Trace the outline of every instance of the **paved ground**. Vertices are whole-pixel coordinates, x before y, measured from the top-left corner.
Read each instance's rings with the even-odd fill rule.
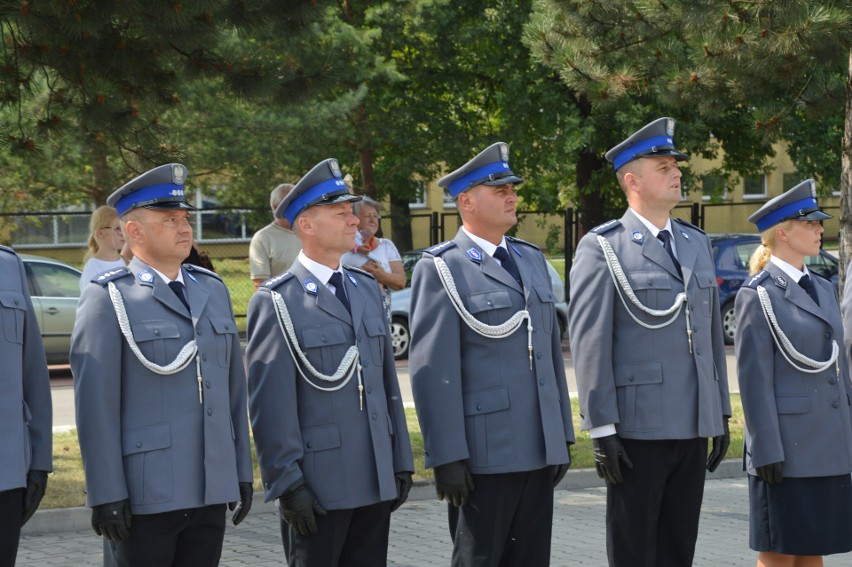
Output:
[[[756,555],[748,547],[747,486],[743,478],[707,481],[695,562],[695,567],[747,566],[756,564]],[[578,490],[556,490],[551,564],[556,567],[569,566],[606,567],[604,519],[605,491],[602,487]],[[449,565],[451,546],[446,527],[446,507],[433,499],[408,502],[393,517],[390,539],[389,564],[396,567]],[[228,528],[221,565],[263,567],[284,564],[276,512],[267,505],[257,511],[253,511],[241,526]],[[101,541],[88,529],[79,526],[77,530],[23,536],[17,566],[45,567],[52,566],[75,567],[99,565],[101,560]],[[828,557],[825,562],[826,567],[838,567],[852,565],[852,553]]]

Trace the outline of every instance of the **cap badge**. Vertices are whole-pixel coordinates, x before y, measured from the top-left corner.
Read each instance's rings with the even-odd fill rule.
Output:
[[[505,143],[500,143],[499,146],[500,157],[501,161],[506,162],[508,162],[509,158],[509,152],[508,145]]]
[[[185,168],[179,164],[174,164],[172,170],[173,183],[181,185],[184,183],[185,175]]]
[[[666,120],[666,135],[671,138],[674,134],[675,121],[670,118]]]
[[[330,159],[329,164],[330,170],[333,176],[337,177],[341,177],[341,172],[338,161],[335,159]]]
[[[317,295],[318,285],[311,279],[307,279],[304,284],[304,288],[309,294]]]
[[[636,230],[632,232],[632,240],[638,243],[642,243],[644,238],[641,232],[637,230]]]
[[[776,276],[775,281],[778,286],[782,288],[786,288],[787,286],[787,282],[785,278],[781,275],[777,275],[779,276]]]
[[[816,199],[817,195],[814,182],[812,180],[809,184],[810,186],[811,194],[812,198]]]
[[[475,248],[471,248],[467,250],[467,252],[468,256],[474,261],[480,264],[482,260],[482,256],[480,252]]]

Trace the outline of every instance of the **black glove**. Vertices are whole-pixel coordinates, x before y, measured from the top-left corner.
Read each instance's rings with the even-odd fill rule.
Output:
[[[318,533],[315,514],[324,516],[328,513],[319,503],[313,493],[307,485],[304,480],[299,480],[286,490],[279,498],[279,508],[281,517],[294,529],[301,535],[312,535]]]
[[[706,467],[709,472],[714,472],[725,456],[730,445],[729,418],[725,417],[723,420],[723,435],[712,437],[712,449],[707,459]]]
[[[435,467],[434,473],[435,477],[437,495],[439,500],[444,500],[453,505],[459,507],[467,503],[469,499],[469,493],[474,491],[474,484],[467,465],[462,461],[456,461]]]
[[[26,524],[36,511],[45,493],[48,479],[48,472],[40,470],[29,470],[27,476],[27,484],[23,504],[21,526]]]
[[[129,538],[131,525],[131,511],[129,500],[123,500],[115,502],[99,505],[92,508],[92,527],[97,535],[102,535],[107,539],[114,541],[123,540]]]
[[[621,467],[621,461],[630,469],[634,467],[621,443],[617,434],[613,434],[608,436],[593,439],[595,465],[598,476],[605,479],[609,483],[616,485],[623,483],[623,477]]]
[[[553,487],[554,485],[554,489],[564,477],[569,469],[571,465],[571,447],[570,443],[567,444],[568,454],[568,463],[555,465],[554,468]]]
[[[391,508],[391,512],[396,511],[407,499],[411,488],[413,484],[412,473],[403,471],[405,472],[399,472],[395,474],[395,479],[398,495],[396,499],[392,503]]]
[[[757,467],[756,468],[756,473],[763,481],[770,485],[775,485],[781,483],[783,478],[783,462],[777,462]]]
[[[253,487],[252,483],[246,482],[239,482],[240,502],[232,502],[228,504],[228,508],[232,511],[236,510],[232,517],[232,521],[235,526],[242,522],[248,514],[252,506],[253,492]]]

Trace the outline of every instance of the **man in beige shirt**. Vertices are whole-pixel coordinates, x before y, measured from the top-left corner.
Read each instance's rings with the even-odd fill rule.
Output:
[[[274,276],[287,270],[296,258],[301,248],[301,244],[285,219],[276,218],[273,222],[256,232],[252,237],[249,250],[250,272],[255,292],[261,283]],[[273,213],[293,188],[293,184],[281,184],[270,193],[270,203]]]

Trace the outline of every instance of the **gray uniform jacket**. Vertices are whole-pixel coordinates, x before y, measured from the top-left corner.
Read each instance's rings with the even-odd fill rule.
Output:
[[[427,468],[465,459],[474,475],[529,471],[569,462],[567,443],[575,442],[553,292],[544,257],[534,245],[507,237],[509,248],[522,277],[523,289],[504,268],[460,230],[454,240],[430,248],[415,267],[412,286],[410,368],[415,404],[423,433]],[[483,337],[470,328],[459,316],[442,284],[435,265],[435,257],[441,257],[449,267],[465,309],[487,325],[500,325],[524,308],[529,309],[533,327],[533,361],[530,369],[526,323],[505,339]]]
[[[765,269],[745,282],[736,296],[735,311],[737,320],[736,351],[740,389],[746,421],[744,461],[749,474],[755,475],[755,467],[783,461],[783,476],[798,477],[831,476],[852,473],[852,419],[850,415],[852,392],[848,362],[843,351],[843,329],[833,285],[819,276],[811,276],[820,302],[818,307],[802,288],[777,266],[768,262]],[[759,284],[767,291],[778,325],[797,351],[816,361],[828,361],[832,351],[832,341],[836,341],[841,350],[837,364],[817,373],[808,373],[795,369],[778,349],[763,311],[756,288]]]
[[[230,502],[239,500],[239,482],[251,482],[253,475],[249,443],[245,373],[229,292],[216,274],[195,266],[184,265],[183,274],[191,316],[167,283],[136,257],[127,268],[104,272],[83,290],[72,337],[71,364],[75,385],[76,417],[87,488],[87,505],[94,506],[129,498],[133,514],[150,514]],[[145,358],[161,366],[172,362],[187,342],[197,341],[204,401],[200,404],[196,360],[174,375],[160,375],[144,367],[122,336],[106,283],[113,282],[123,299],[134,338]]]
[[[0,374],[0,450],[0,492],[25,487],[28,470],[52,471],[52,409],[49,376],[40,332],[28,288],[23,264],[10,248],[0,246],[0,316],[4,330],[0,339],[0,359],[4,368]]]
[[[387,324],[378,287],[372,276],[359,270],[345,268],[344,284],[352,313],[297,260],[288,271],[265,282],[251,299],[248,311],[248,344],[246,353],[249,383],[251,419],[266,500],[276,499],[292,484],[303,478],[325,509],[351,509],[397,498],[395,472],[414,471],[412,453]],[[315,378],[302,363],[298,363],[307,378],[301,376],[285,341],[273,303],[272,291],[280,294],[290,314],[300,347],[315,370],[326,375],[333,375],[350,346],[357,345],[363,372],[363,410],[360,406],[357,375],[337,391],[320,391],[312,383],[328,389],[343,382],[328,383]]]
[[[624,438],[648,440],[686,439],[722,435],[724,416],[731,416],[717,282],[708,238],[700,229],[680,221],[672,223],[675,245],[682,273],[678,273],[674,264],[661,244],[629,209],[620,220],[609,221],[586,234],[580,242],[570,274],[569,333],[580,399],[583,430],[615,423],[618,434]],[[668,309],[679,293],[686,293],[693,334],[693,352],[689,349],[685,307],[670,325],[654,330],[643,327],[632,318],[619,295],[629,306],[630,311],[646,324],[660,324],[671,317],[652,317],[640,312],[614,283],[597,237],[603,235],[612,247],[637,298],[649,309]]]

